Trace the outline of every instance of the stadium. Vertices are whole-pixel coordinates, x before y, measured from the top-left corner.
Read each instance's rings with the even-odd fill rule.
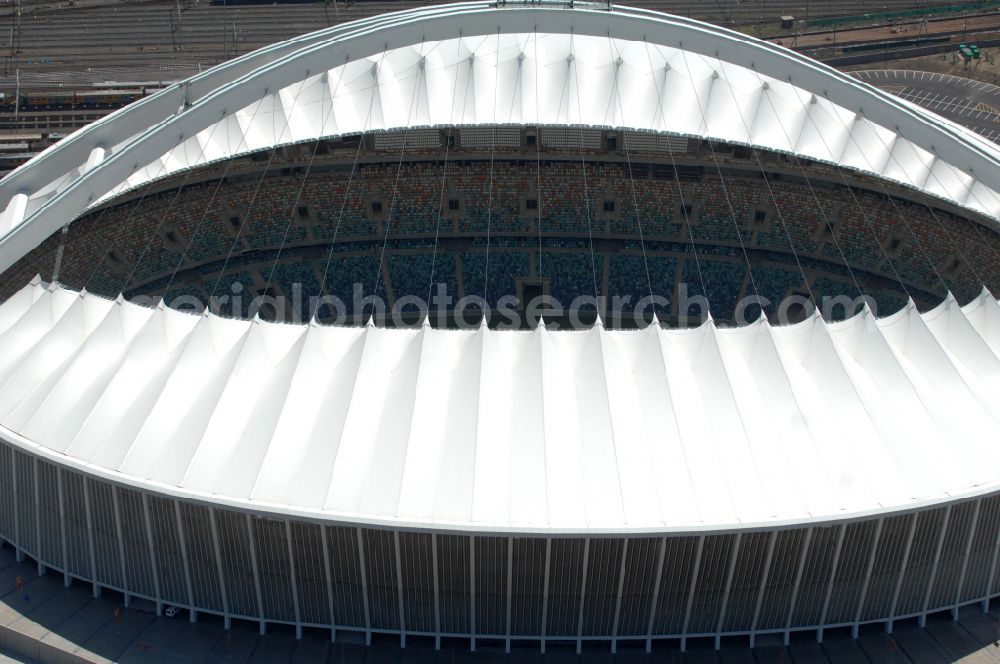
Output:
[[[361,19],[248,53],[140,100],[67,137],[0,180],[0,537],[45,572],[188,613],[296,628],[329,630],[330,637],[462,639],[470,644],[599,646],[676,644],[814,633],[918,619],[999,596],[1000,508],[1000,306],[991,294],[1000,281],[1000,154],[996,146],[960,126],[785,48],[699,21],[605,4],[468,2]]]

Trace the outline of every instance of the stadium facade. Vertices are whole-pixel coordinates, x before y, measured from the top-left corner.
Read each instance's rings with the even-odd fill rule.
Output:
[[[998,280],[1000,183],[997,148],[959,127],[786,50],[699,22],[634,9],[593,5],[465,3],[378,16],[278,44],[200,74],[71,135],[0,182],[0,294],[0,536],[45,570],[189,612],[332,631],[486,641],[563,643],[719,639],[886,624],[987,601],[1000,593],[1000,306],[988,290]],[[530,329],[502,330],[484,316],[472,327],[438,325],[422,311],[419,326],[391,325],[361,308],[348,312],[363,324],[327,324],[311,309],[300,323],[274,323],[275,309],[242,316],[168,306],[171,292],[208,304],[224,278],[265,297],[327,264],[316,292],[335,294],[327,275],[363,259],[391,301],[425,291],[445,272],[459,294],[469,294],[482,242],[503,286],[491,292],[487,270],[480,311],[495,307],[501,292],[594,293],[591,324],[556,330],[552,309]],[[757,322],[727,327],[716,307],[695,316],[675,304],[690,261],[711,306],[751,291],[809,295],[796,323],[757,300]],[[853,288],[896,310],[821,316],[817,293],[843,294]],[[601,303],[618,290],[650,301],[628,321]],[[671,283],[661,303],[654,299],[654,276]]]

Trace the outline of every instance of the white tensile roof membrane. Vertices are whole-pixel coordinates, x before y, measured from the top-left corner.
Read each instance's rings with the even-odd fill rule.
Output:
[[[775,329],[763,321],[745,327],[626,331],[450,331],[281,325],[147,308],[34,282],[0,306],[0,437],[35,454],[110,479],[191,499],[340,521],[515,532],[694,531],[830,520],[918,506],[1000,490],[1000,304],[986,292],[963,308],[951,298],[923,315],[912,306],[878,321],[867,311],[839,324],[817,318]],[[796,154],[883,177],[1000,220],[1000,162],[996,148],[951,123],[778,46],[694,21],[638,9],[468,3],[390,14],[333,28],[242,56],[111,115],[65,139],[0,182],[0,272],[9,267],[90,206],[167,174],[275,145],[407,127],[525,125],[588,126],[706,137]]]
[[[66,223],[110,196],[188,168],[276,145],[411,127],[479,127],[499,124],[576,126],[658,132],[722,140],[796,154],[885,178],[1000,220],[1000,163],[997,147],[923,110],[789,50],[701,22],[631,8],[543,3],[498,5],[472,2],[395,13],[339,26],[262,49],[212,69],[113,114],[65,139],[0,182],[0,271],[7,268]]]
[[[716,529],[834,519],[921,505],[1000,489],[1000,305],[987,293],[962,308],[951,298],[922,315],[912,306],[878,321],[867,311],[841,323],[827,323],[817,316],[795,326],[771,327],[766,322],[725,330],[709,322],[695,329],[549,331],[402,329],[273,324],[154,309],[43,285],[37,280],[0,307],[0,435],[32,451],[110,478],[182,496],[282,513],[331,519],[466,530],[600,532]]]

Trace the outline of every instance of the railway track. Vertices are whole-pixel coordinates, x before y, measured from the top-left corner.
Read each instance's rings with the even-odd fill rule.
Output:
[[[788,9],[801,10],[803,19],[808,11],[810,18],[859,14],[873,11],[873,5],[859,0],[847,0],[835,3],[808,3],[804,0],[769,0],[763,2],[724,0],[685,0],[675,3],[669,3],[662,0],[635,0],[626,4],[634,6],[653,8],[687,15],[720,16],[746,19],[753,23],[760,22],[759,10],[764,9],[772,13]],[[197,3],[183,2],[191,7],[182,12],[183,16],[206,9],[239,12],[251,20],[256,15],[263,19],[281,17],[290,12],[294,15],[305,13],[322,16],[327,13],[321,4],[304,2],[300,4],[272,5],[239,5],[224,7],[209,4],[209,0],[202,0]],[[64,2],[59,8],[43,5],[33,11],[27,10],[23,16],[43,16],[48,14],[72,11],[78,14],[106,12],[116,9],[120,12],[139,12],[157,9],[166,10],[176,10],[175,0],[161,0],[157,2],[114,4],[110,3],[102,7],[66,7]],[[399,5],[403,2],[362,2],[350,3],[338,2],[335,9],[331,0],[328,13],[332,16],[336,10],[343,15],[353,12],[370,14],[375,5]],[[884,5],[886,10],[909,9],[949,4],[941,1],[913,0],[885,0],[877,4],[880,11]],[[9,16],[9,12],[0,11],[0,20]]]
[[[25,14],[16,28],[15,41],[20,45],[21,59],[43,58],[62,59],[64,54],[106,56],[119,50],[162,53],[164,49],[190,57],[192,53],[210,53],[225,57],[332,24],[379,13],[430,4],[424,0],[398,0],[394,2],[372,2],[262,6],[222,7],[200,3],[178,15],[174,2],[96,8],[66,8]],[[744,25],[775,22],[781,14],[794,14],[799,18],[859,14],[872,10],[872,4],[855,0],[833,3],[817,3],[806,0],[691,0],[671,4],[662,0],[638,0],[628,3],[639,7],[668,11],[730,25]],[[940,4],[911,0],[883,0],[880,9],[911,9]]]
[[[0,114],[0,134],[18,134],[26,132],[48,133],[57,132],[61,134],[67,134],[91,123],[110,113],[112,110],[98,109],[90,109],[78,111],[51,111],[25,112],[19,113],[16,120],[12,114]]]
[[[79,6],[69,7],[40,2],[17,17],[0,10],[0,34],[5,21],[10,21],[9,43],[0,42],[0,89],[9,97],[16,92],[59,89],[78,90],[113,80],[136,84],[177,81],[242,53],[334,24],[377,14],[431,4],[431,0],[384,0],[369,2],[334,2],[324,5],[319,2],[291,5],[220,6],[209,4],[209,0],[181,0],[182,11],[178,14],[176,0],[76,0]],[[685,0],[674,5],[662,0],[631,0],[628,4],[649,9],[668,11],[732,25],[775,21],[779,15],[792,14],[800,18],[922,8],[944,4],[925,0],[885,0],[874,8],[869,1],[853,0],[823,4],[808,0]],[[0,133],[42,132],[70,133],[109,112],[103,109],[56,110],[21,110],[16,119],[10,113],[0,114]],[[1000,12],[992,18],[1000,26]],[[822,35],[811,39],[822,45]]]
[[[114,80],[175,80],[257,48],[330,25],[371,15],[429,4],[428,0],[413,0],[269,6],[216,6],[203,0],[178,13],[176,2],[160,0],[134,1],[123,4],[55,8],[45,5],[23,12],[18,23],[8,14],[11,25],[9,44],[0,43],[0,88],[11,89],[19,85],[28,89],[56,88]],[[826,4],[808,0],[688,0],[674,5],[661,0],[633,0],[630,4],[650,9],[666,10],[730,25],[776,21],[778,15],[791,14],[798,16],[853,15],[873,10],[871,3],[854,0]],[[877,10],[913,9],[943,4],[921,0],[883,0]]]

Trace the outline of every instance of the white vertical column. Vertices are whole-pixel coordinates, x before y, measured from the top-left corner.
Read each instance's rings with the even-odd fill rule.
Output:
[[[64,482],[64,470],[60,467],[56,465],[57,488],[60,528],[61,557],[62,561],[64,586],[68,588],[71,584],[71,578],[69,572],[68,547]]]
[[[741,545],[742,533],[736,533],[730,556],[720,609],[715,638],[715,650],[721,650],[721,634],[723,629],[735,568],[739,554]]]
[[[822,643],[823,637],[823,630],[826,623],[829,606],[839,567],[840,558],[846,533],[846,524],[841,524],[839,527],[828,581],[821,612],[819,623],[817,630],[817,642]]]
[[[64,257],[66,245],[71,224],[68,223],[64,225],[60,234],[60,238],[52,273],[51,282],[58,283],[61,272],[62,264]]]
[[[358,548],[360,573],[361,577],[363,597],[363,602],[366,630],[366,645],[371,645],[372,631],[371,627],[370,604],[368,589],[366,566],[365,553],[363,538],[363,533],[361,528],[356,528]]]
[[[548,613],[549,582],[550,576],[551,550],[551,538],[546,538],[545,561],[543,595],[543,603],[541,619],[540,638],[540,643],[541,653],[544,654],[546,649],[547,617]]]
[[[229,605],[222,559],[221,544],[218,529],[216,514],[214,508],[210,507],[208,509],[216,565],[224,614],[224,626],[227,631],[231,628],[231,614]]]
[[[197,620],[197,613],[193,589],[190,559],[186,534],[183,524],[179,500],[170,500],[173,508],[181,553],[189,610],[189,621],[194,624]]]
[[[298,590],[298,582],[297,569],[295,561],[291,524],[287,518],[285,521],[285,529],[290,572],[291,587],[292,593],[296,631],[296,639],[302,639],[302,625],[300,601]]]
[[[623,542],[619,570],[613,623],[611,644],[612,654],[616,654],[617,650],[617,638],[619,630],[620,618],[620,612],[622,601],[627,556],[630,539],[625,538]]]
[[[98,582],[96,548],[93,523],[93,517],[89,486],[90,486],[90,479],[84,476],[82,480],[86,525],[88,541],[88,550],[92,584],[92,593],[94,598],[100,597],[101,592],[101,587]]]
[[[876,530],[870,548],[869,557],[866,566],[865,575],[861,592],[854,617],[854,622],[852,626],[852,638],[858,638],[859,626],[864,605],[866,600],[877,552],[884,523],[884,519],[879,519],[876,523]]]
[[[12,450],[11,455],[11,483],[14,502],[13,509],[15,547],[16,561],[19,563],[24,561],[24,553],[23,548],[24,540],[24,536],[21,530],[19,503],[19,488],[17,472],[18,464],[18,453]]]
[[[968,536],[963,551],[963,555],[957,585],[956,583],[954,606],[952,610],[952,614],[953,620],[957,621],[959,607],[962,600],[962,592],[968,568],[969,559],[977,528],[983,500],[981,498],[976,500]]]
[[[124,595],[124,604],[127,609],[130,605],[129,583],[128,581],[125,550],[122,529],[122,525],[120,505],[117,486],[111,484],[113,508],[117,543],[120,561],[120,565]]]
[[[400,648],[406,648],[406,635],[405,612],[403,583],[403,579],[399,538],[399,532],[394,530],[393,535],[395,558],[395,567],[397,586],[398,612],[398,616],[400,635]]]
[[[582,570],[580,588],[580,604],[578,614],[577,634],[576,647],[577,654],[582,653],[582,637],[584,618],[584,613],[589,556],[590,538],[585,538],[584,543],[584,551],[582,563]]]
[[[332,571],[328,538],[327,527],[321,524],[319,527],[321,535],[321,543],[323,550],[323,561],[329,611],[329,617],[331,629],[331,642],[336,642],[337,626],[336,618],[335,601],[332,578]]]
[[[435,649],[439,651],[441,642],[441,627],[440,604],[439,572],[438,559],[437,533],[432,533],[432,568],[433,582],[434,604],[435,628]]]
[[[701,535],[698,540],[696,552],[696,560],[693,570],[687,598],[684,617],[682,627],[681,651],[686,653],[686,644],[689,627],[691,611],[693,604],[694,596],[699,576],[704,546],[705,536]]]
[[[785,646],[789,646],[789,639],[793,617],[806,561],[809,553],[813,532],[813,528],[811,527],[806,530],[794,580],[789,605],[788,615],[786,621],[786,627],[784,633],[784,642]]]
[[[769,535],[762,575],[755,602],[751,626],[750,643],[750,647],[753,648],[755,644],[756,630],[763,598],[768,582],[777,535],[777,531],[771,531]]]
[[[162,615],[163,608],[162,591],[159,575],[156,554],[156,549],[153,536],[152,527],[152,521],[148,501],[148,496],[144,493],[140,493],[147,544],[148,552],[154,585],[154,589],[156,604],[156,613],[158,616]]]
[[[652,646],[652,638],[660,589],[662,580],[662,573],[664,561],[666,545],[666,537],[662,537],[659,542],[658,548],[655,579],[651,598],[646,640],[646,652],[650,654]]]
[[[507,596],[506,607],[506,634],[505,651],[508,655],[511,649],[512,607],[513,569],[513,537],[507,537],[507,585],[506,592]]]
[[[476,636],[477,632],[476,617],[476,611],[477,607],[476,600],[476,569],[475,536],[469,536],[470,558],[469,564],[470,574],[469,582],[470,586],[470,650],[475,653],[476,647]]]
[[[890,634],[892,633],[894,618],[896,611],[898,599],[907,568],[909,556],[910,556],[918,518],[918,513],[913,513],[910,518],[910,526],[905,544],[904,553],[901,563],[898,577],[894,589],[893,596],[886,624],[886,632]]]
[[[248,537],[252,569],[254,577],[259,623],[259,634],[263,636],[266,632],[266,624],[261,580],[258,557],[256,550],[256,539],[252,521],[252,517],[248,512],[245,516],[245,521]]]
[[[37,457],[32,457],[33,492],[34,510],[34,546],[37,569],[37,573],[40,577],[45,574],[45,565],[42,560],[42,538],[41,517],[42,507],[40,495],[40,487],[38,466],[39,462]]]
[[[990,570],[984,597],[982,601],[981,608],[984,613],[988,611],[990,598],[993,593],[993,589],[998,561],[998,556],[1000,556],[1000,528],[997,528],[990,565]]]
[[[925,591],[921,612],[918,621],[920,628],[925,627],[926,623],[926,618],[933,589],[936,579],[939,567],[940,559],[946,534],[949,528],[952,509],[952,505],[950,504],[946,507],[944,518],[940,528],[935,548],[935,552],[926,590]]]

